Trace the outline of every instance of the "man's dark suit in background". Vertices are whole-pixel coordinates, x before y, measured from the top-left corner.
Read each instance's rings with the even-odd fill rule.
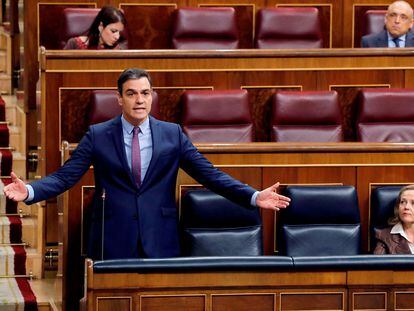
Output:
[[[362,37],[361,43],[361,47],[366,48],[373,48],[388,47],[388,40],[387,31],[385,30],[381,32],[380,33],[367,35]],[[414,47],[414,33],[410,31],[406,35],[405,47]]]

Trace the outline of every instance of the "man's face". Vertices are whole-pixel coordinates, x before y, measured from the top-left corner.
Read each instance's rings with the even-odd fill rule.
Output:
[[[387,13],[385,17],[385,24],[386,28],[393,38],[397,38],[407,33],[413,24],[413,11],[411,7],[406,2],[398,1],[391,4],[388,9]]]
[[[135,126],[142,124],[148,116],[150,112],[152,103],[152,91],[148,78],[144,77],[139,79],[132,79],[128,80],[123,84],[122,89],[122,94],[118,94],[119,103],[122,108],[122,112],[124,117],[127,121]]]

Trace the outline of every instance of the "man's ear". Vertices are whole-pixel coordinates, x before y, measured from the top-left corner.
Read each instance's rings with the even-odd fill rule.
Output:
[[[118,92],[117,91],[118,103],[122,108],[123,102],[123,100],[121,94]]]

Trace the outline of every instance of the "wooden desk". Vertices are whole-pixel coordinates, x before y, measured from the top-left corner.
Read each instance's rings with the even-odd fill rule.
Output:
[[[221,144],[197,145],[201,152],[218,167],[244,182],[249,184],[258,189],[269,186],[276,181],[280,181],[282,186],[298,184],[312,185],[335,184],[351,185],[355,187],[357,191],[361,216],[362,237],[363,250],[368,251],[370,212],[370,193],[373,188],[382,185],[414,183],[414,144],[364,144],[360,143],[314,144],[265,143],[252,143],[250,144]],[[85,247],[82,239],[86,231],[82,222],[94,185],[92,168],[73,188],[63,195],[61,210],[64,233],[63,247],[60,259],[63,263],[63,279],[64,296],[67,301],[78,301],[82,292],[83,263],[80,250]],[[272,255],[277,254],[277,243],[278,221],[277,213],[270,211],[262,211],[264,250],[266,255]],[[176,190],[177,204],[179,209],[182,191],[190,187],[194,187],[196,182],[181,171],[178,177]],[[67,158],[74,145],[64,144],[64,158]]]
[[[387,270],[352,270],[352,268],[335,269],[310,269],[303,271],[293,269],[289,271],[270,269],[264,271],[247,269],[220,271],[203,271],[196,268],[188,271],[154,271],[122,273],[111,272],[103,273],[94,273],[91,261],[87,261],[86,285],[87,310],[199,310],[302,310],[410,310],[414,307],[413,282],[413,271],[405,269],[399,271]]]

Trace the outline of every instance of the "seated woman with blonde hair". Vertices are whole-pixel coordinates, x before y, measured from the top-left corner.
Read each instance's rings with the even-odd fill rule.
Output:
[[[374,254],[414,254],[414,185],[409,185],[404,187],[400,190],[399,195],[394,208],[394,216],[389,221],[390,227],[376,231],[376,238],[377,242]]]
[[[126,20],[122,11],[110,6],[104,6],[97,15],[88,31],[86,36],[73,37],[68,40],[64,48],[65,50],[70,49],[127,49],[127,41],[123,38],[122,33],[126,25]]]

